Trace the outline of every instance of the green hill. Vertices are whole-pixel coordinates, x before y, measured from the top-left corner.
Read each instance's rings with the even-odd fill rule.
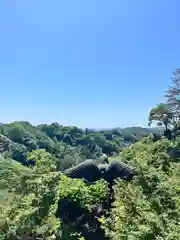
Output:
[[[115,186],[115,193],[113,203],[114,207],[110,209],[107,201],[110,193],[105,182],[101,180],[92,185],[88,185],[81,180],[69,179],[60,172],[56,170],[56,162],[51,154],[42,149],[32,151],[28,157],[29,160],[35,159],[36,163],[33,167],[27,167],[11,159],[0,158],[0,203],[1,217],[0,221],[1,227],[1,239],[22,239],[32,235],[39,239],[100,239],[143,239],[147,240],[152,239],[179,240],[180,234],[180,201],[179,203],[180,195],[179,183],[180,177],[180,162],[176,159],[172,159],[167,153],[168,147],[172,146],[172,142],[165,138],[154,142],[149,136],[131,145],[123,150],[121,154],[122,161],[135,167],[138,173],[137,177],[132,181],[128,183],[119,179]],[[178,145],[180,141],[178,138],[174,144]]]
[[[27,239],[88,240],[94,239],[105,240],[130,239],[137,240],[141,239],[146,240],[160,239],[165,240],[180,240],[180,191],[179,187],[180,173],[180,163],[177,155],[168,155],[170,147],[177,150],[180,145],[180,137],[172,140],[160,135],[153,135],[155,129],[133,128],[117,129],[96,131],[87,129],[83,130],[76,127],[67,127],[56,124],[34,126],[27,122],[15,122],[13,123],[0,125],[0,236],[2,240],[15,239]],[[97,165],[102,159],[103,153],[109,155],[111,161],[116,158],[133,167],[136,171],[136,175],[130,183],[119,178],[114,185],[114,194],[106,181],[102,179],[92,184],[86,182],[81,179],[71,179],[63,174],[64,170],[84,161],[88,158],[92,158]],[[124,147],[127,141],[129,146]]]
[[[150,129],[133,127],[132,128],[105,130],[96,131],[88,129],[83,130],[76,127],[61,126],[57,123],[45,124],[34,126],[28,122],[23,121],[19,122],[15,122],[7,124],[0,124],[0,153],[6,156],[8,156],[26,165],[27,154],[33,150],[40,149],[44,149],[55,157],[60,166],[64,169],[63,163],[68,166],[68,161],[70,165],[75,160],[76,163],[88,158],[96,159],[104,153],[110,156],[118,155],[119,153],[126,143],[131,144],[150,134]]]

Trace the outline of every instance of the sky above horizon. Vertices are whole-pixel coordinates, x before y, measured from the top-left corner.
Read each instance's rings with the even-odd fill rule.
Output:
[[[76,125],[80,127],[99,128],[104,128],[132,126],[141,126],[146,127],[148,122],[148,114],[151,108],[158,103],[164,101],[164,94],[171,82],[172,72],[180,66],[180,35],[178,28],[180,21],[179,11],[180,7],[180,0],[121,0],[95,0],[87,1],[81,0],[61,1],[55,0],[49,1],[37,0],[1,0],[0,5],[0,29],[1,33],[0,44],[0,82],[1,86],[0,101],[0,122],[9,122],[17,120],[26,120],[34,124],[56,122],[65,125]]]

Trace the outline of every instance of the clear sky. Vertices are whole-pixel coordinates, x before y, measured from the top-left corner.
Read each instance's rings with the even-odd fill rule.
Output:
[[[147,126],[148,112],[155,104],[163,101],[164,92],[171,83],[172,72],[180,66],[180,34],[179,30],[180,20],[180,0],[70,0],[0,0],[0,7],[0,122],[7,122],[17,120],[26,120],[36,124],[54,121],[66,125],[76,125],[82,127],[98,127]]]

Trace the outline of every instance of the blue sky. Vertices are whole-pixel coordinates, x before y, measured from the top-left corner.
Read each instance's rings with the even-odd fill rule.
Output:
[[[98,127],[147,126],[148,113],[151,107],[164,100],[164,92],[171,83],[172,72],[180,66],[180,36],[179,29],[180,17],[179,13],[180,5],[180,0],[110,0],[92,0],[88,1],[80,0],[63,1],[55,0],[50,1],[44,0],[0,0],[0,29],[1,33],[0,42],[0,122],[7,122],[17,120],[26,120],[36,124],[54,121],[66,125],[76,125],[82,127]]]

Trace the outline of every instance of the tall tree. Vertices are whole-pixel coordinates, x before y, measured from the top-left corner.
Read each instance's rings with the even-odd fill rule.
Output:
[[[162,103],[160,104],[159,104],[152,108],[149,114],[149,126],[154,122],[159,126],[165,125],[164,126],[167,132],[167,130],[169,125],[171,125],[172,117],[172,113],[171,111],[166,104]]]
[[[172,122],[174,129],[175,133],[177,132],[178,128],[179,126],[180,128],[180,68],[178,68],[174,73],[173,71],[172,82],[172,86],[170,86],[168,90],[165,95],[165,96],[167,100],[167,104],[169,109],[171,109],[172,115]]]

